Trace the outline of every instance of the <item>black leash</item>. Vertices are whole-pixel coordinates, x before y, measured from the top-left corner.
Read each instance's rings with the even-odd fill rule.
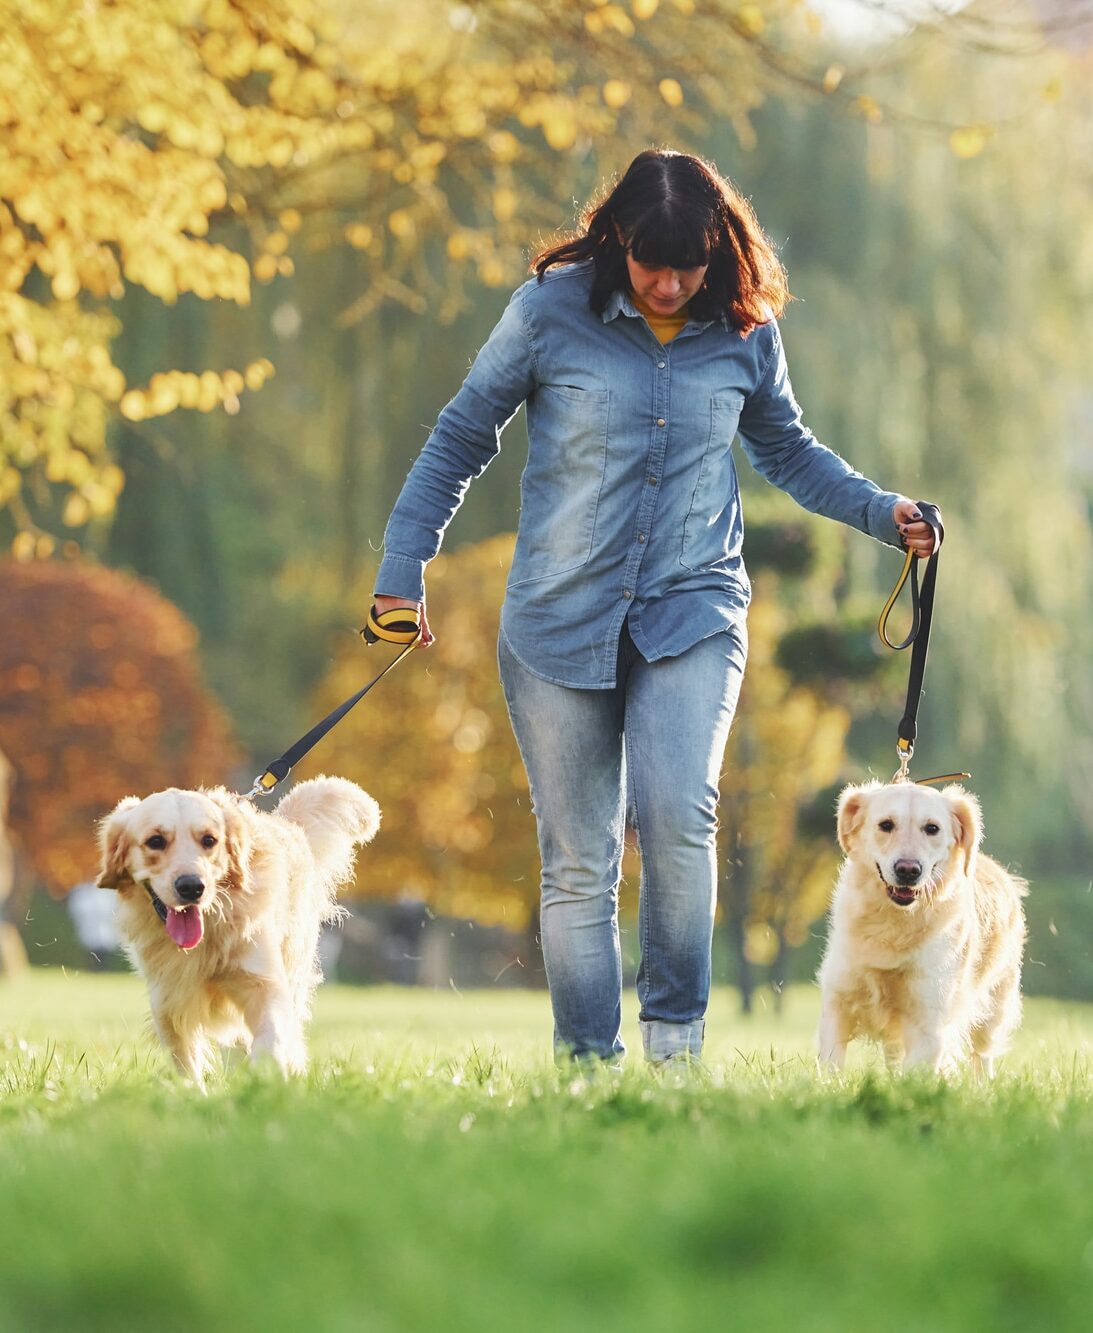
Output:
[[[400,608],[376,614],[374,605],[369,611],[366,624],[360,633],[369,645],[382,641],[402,645],[402,649],[392,661],[359,691],[336,708],[268,766],[255,780],[250,791],[245,794],[248,799],[271,792],[290,772],[295,765],[390,671],[419,643],[421,635],[420,613],[415,608]]]
[[[913,645],[904,714],[898,725],[897,752],[901,766],[893,781],[907,781],[909,765],[917,736],[917,716],[922,694],[933,614],[940,551],[944,538],[944,528],[938,507],[928,502],[917,501],[919,511],[934,533],[934,548],[926,562],[926,571],[919,585],[919,557],[910,549],[906,550],[905,562],[895,587],[881,613],[878,624],[878,632],[883,644],[897,652]],[[888,618],[909,576],[911,585],[912,623],[907,637],[900,643],[892,642],[887,633]],[[918,781],[923,785],[969,777],[968,773],[955,773]]]

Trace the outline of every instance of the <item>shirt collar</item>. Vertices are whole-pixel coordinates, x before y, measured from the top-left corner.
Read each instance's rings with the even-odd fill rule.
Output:
[[[621,313],[633,317],[637,317],[638,313],[629,299],[628,295],[623,291],[616,289],[609,296],[602,314],[602,319],[604,323],[612,321]]]
[[[602,314],[602,322],[607,323],[613,320],[620,314],[635,318],[642,318],[626,292],[616,289],[609,295]],[[718,321],[709,320],[703,321],[697,321],[692,318],[685,327],[696,325],[700,331],[706,328],[712,323],[719,322],[727,329],[729,325],[727,318],[722,318]]]

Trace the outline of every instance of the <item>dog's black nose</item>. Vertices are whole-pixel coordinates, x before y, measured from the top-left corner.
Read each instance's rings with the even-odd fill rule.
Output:
[[[922,862],[910,859],[899,859],[894,864],[893,869],[897,882],[902,885],[915,885],[922,875]]]
[[[202,897],[205,887],[202,879],[196,875],[182,875],[175,880],[174,887],[177,894],[184,902],[193,903],[198,901]]]

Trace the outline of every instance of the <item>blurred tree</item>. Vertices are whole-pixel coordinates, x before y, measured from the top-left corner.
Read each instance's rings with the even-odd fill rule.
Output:
[[[774,576],[766,575],[755,579],[755,599],[749,615],[749,667],[725,761],[722,782],[722,848],[727,862],[720,897],[745,1012],[750,1011],[755,966],[766,966],[778,1004],[787,974],[789,953],[803,944],[810,926],[825,912],[840,855],[833,834],[831,807],[815,812],[846,771],[850,713],[810,686],[799,684],[777,664],[778,641],[791,617],[779,602]]]
[[[1005,64],[975,49],[945,45],[910,67],[876,76],[877,94],[937,116],[957,99],[995,109],[999,126],[972,144],[881,122],[856,125],[770,102],[757,121],[765,152],[741,166],[744,183],[762,197],[765,221],[775,235],[787,234],[786,258],[799,302],[786,317],[785,332],[795,386],[816,433],[885,485],[941,504],[949,525],[914,773],[970,769],[986,808],[988,840],[996,855],[1021,861],[1028,875],[1082,865],[1090,849],[1093,697],[1088,663],[1093,643],[1086,609],[1093,598],[1088,350],[1093,344],[1093,254],[1086,219],[1093,201],[1093,82],[1086,77],[1093,50],[1076,59],[1049,48]],[[848,550],[842,606],[881,596],[894,577],[893,557],[872,542],[854,542]],[[881,714],[857,703],[854,748],[861,755],[888,754],[903,687],[895,684]]]
[[[28,892],[34,881],[58,895],[95,873],[97,857],[94,826],[122,796],[174,785],[214,784],[225,780],[235,756],[223,711],[200,682],[196,660],[197,633],[178,611],[149,587],[116,572],[73,562],[9,562],[0,563],[0,621],[6,628],[0,642],[0,744],[13,768],[10,827],[17,854],[17,892]]]
[[[13,855],[8,829],[8,812],[11,768],[0,750],[0,979],[12,975],[26,967],[27,962],[25,948],[15,927],[6,920],[5,907],[13,886]]]
[[[367,859],[358,887],[369,897],[418,897],[443,913],[522,930],[538,895],[536,835],[524,771],[509,725],[497,676],[496,653],[498,615],[513,549],[513,537],[504,535],[439,556],[430,567],[430,585],[443,609],[436,626],[437,644],[426,653],[412,653],[301,766],[299,776],[329,769],[357,779],[376,796],[383,811],[382,840]],[[348,696],[389,661],[395,650],[381,643],[366,651],[360,638],[346,636],[313,704],[320,715]]]

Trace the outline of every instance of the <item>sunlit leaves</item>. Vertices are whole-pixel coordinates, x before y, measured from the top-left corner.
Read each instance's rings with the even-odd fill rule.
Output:
[[[624,80],[616,79],[610,79],[603,86],[603,98],[606,104],[614,109],[621,108],[629,101],[633,91],[631,85]]]
[[[953,130],[949,137],[949,146],[955,156],[962,159],[974,158],[984,151],[993,132],[992,127],[985,125],[968,125]]]
[[[300,55],[314,56],[318,46],[298,6],[267,4],[251,15],[247,6],[196,2],[183,13],[173,1],[73,6],[54,0],[0,0],[0,119],[4,126],[0,172],[0,503],[15,503],[24,490],[12,480],[27,472],[67,490],[61,520],[71,527],[109,513],[122,485],[119,469],[105,458],[106,423],[113,403],[134,423],[182,405],[238,407],[238,397],[216,376],[158,376],[147,390],[128,390],[108,351],[118,321],[92,312],[95,304],[123,297],[127,285],[140,286],[169,306],[185,294],[246,304],[250,298],[251,265],[236,247],[210,235],[230,201],[226,165],[266,168],[324,152],[332,143],[324,123],[304,118],[332,97],[335,83],[319,69],[289,77]],[[302,221],[291,209],[283,226],[265,234],[254,268],[259,279],[292,273],[288,236]],[[266,99],[240,96],[238,84],[261,73],[272,77]],[[234,212],[245,212],[245,199],[231,200]]]
[[[219,373],[208,370],[201,373],[171,371],[154,375],[144,389],[129,389],[121,398],[119,409],[123,417],[132,422],[139,422],[153,417],[166,415],[180,408],[209,412],[221,406],[232,416],[239,410],[239,397],[246,389],[257,391],[275,373],[273,363],[264,358],[250,363],[242,372],[230,369]]]

